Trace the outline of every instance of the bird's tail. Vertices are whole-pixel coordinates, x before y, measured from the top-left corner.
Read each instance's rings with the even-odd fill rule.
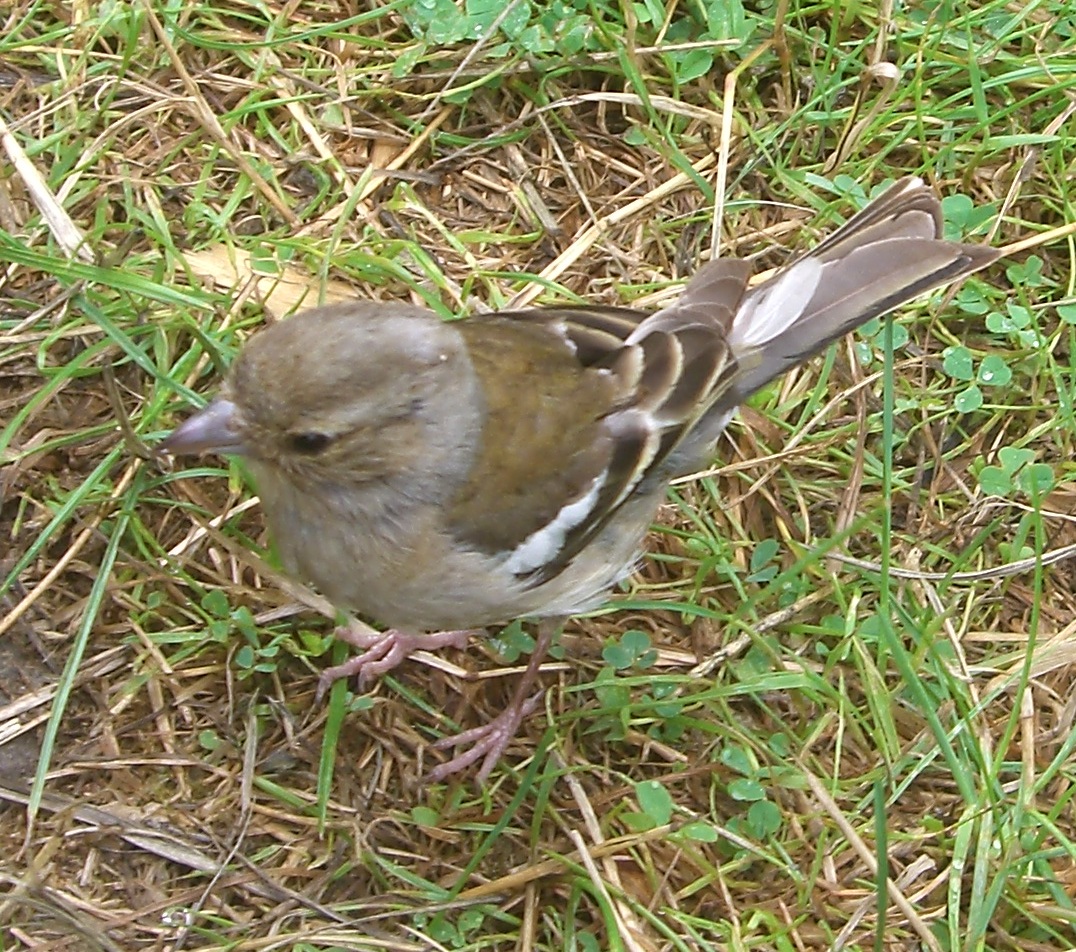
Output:
[[[816,353],[847,332],[931,290],[987,266],[1001,255],[993,248],[942,240],[941,204],[933,192],[918,178],[910,177],[897,182],[825,240],[760,285],[747,291],[726,330],[728,343],[739,367],[734,386],[719,402],[734,407],[772,379]],[[693,281],[684,294],[691,297]]]
[[[722,372],[713,374],[711,400],[685,431],[675,456],[682,461],[704,457],[706,447],[715,441],[737,407],[765,384],[813,356],[842,335],[926,292],[987,266],[1002,254],[993,248],[943,240],[940,200],[918,177],[902,178],[821,243],[754,287],[746,287],[748,267],[743,261],[719,259],[702,266],[673,305],[649,317],[632,335],[641,339],[656,329],[675,335],[691,328],[720,326],[729,352]]]

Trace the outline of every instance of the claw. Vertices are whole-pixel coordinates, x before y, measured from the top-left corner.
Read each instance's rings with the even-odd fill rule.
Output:
[[[512,704],[489,723],[437,741],[432,746],[441,750],[460,746],[473,745],[467,750],[429,771],[426,776],[429,782],[438,783],[483,758],[482,765],[476,776],[478,783],[484,783],[516,734],[523,720],[531,715],[538,707],[544,694],[544,690],[538,692],[520,704]]]
[[[413,635],[396,630],[390,630],[382,633],[372,632],[364,626],[339,627],[334,633],[335,637],[355,647],[363,649],[362,653],[338,665],[327,668],[320,674],[315,700],[319,703],[335,681],[358,675],[360,689],[396,667],[418,650],[431,650],[449,646],[465,648],[472,632],[464,630]]]
[[[484,783],[516,734],[522,721],[536,710],[543,696],[544,690],[527,697],[538,677],[540,668],[557,629],[556,624],[548,621],[539,624],[538,637],[527,666],[506,708],[489,723],[437,741],[433,746],[437,749],[456,748],[471,745],[468,749],[428,772],[425,779],[432,783],[441,782],[451,775],[468,767],[480,759],[482,763],[477,775],[478,783]]]

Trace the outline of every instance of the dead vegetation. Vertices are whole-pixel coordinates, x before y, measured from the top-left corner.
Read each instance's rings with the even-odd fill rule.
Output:
[[[967,63],[908,19],[891,22],[889,55],[909,63],[910,85],[856,129],[855,88],[887,25],[792,9],[782,46],[767,48],[765,30],[688,84],[642,38],[579,58],[498,53],[487,43],[419,44],[398,14],[365,4],[224,5],[172,13],[146,3],[115,11],[16,4],[0,16],[0,112],[10,131],[0,175],[0,578],[1,908],[4,949],[815,949],[871,947],[878,924],[879,854],[892,881],[882,943],[890,948],[1058,949],[1074,941],[1073,650],[1072,499],[1071,319],[1046,308],[1071,292],[1064,236],[1038,249],[1039,271],[995,269],[973,297],[917,312],[895,357],[891,482],[884,475],[881,332],[864,367],[850,345],[788,378],[742,417],[713,472],[678,489],[629,588],[610,611],[571,622],[545,675],[547,716],[533,717],[486,789],[422,785],[425,746],[451,727],[482,722],[510,696],[522,635],[414,661],[352,704],[314,705],[317,672],[331,659],[332,608],[278,575],[250,487],[218,461],[170,472],[147,449],[215,384],[236,344],[261,323],[322,297],[410,298],[452,314],[561,296],[653,307],[711,246],[712,196],[720,167],[729,173],[720,247],[772,267],[851,209],[807,182],[842,141],[847,176],[869,185],[912,172],[1005,213],[997,245],[1065,225],[1065,160],[1049,140],[1030,153],[1018,136],[1068,116],[1068,79],[1051,91],[1041,73],[988,87],[995,125],[982,127],[967,105]],[[1004,355],[1014,379],[973,411],[952,410],[967,382],[946,372],[944,347]],[[1061,8],[998,40],[992,77],[1010,75],[1068,21]],[[1038,342],[981,323],[1016,302],[1037,316]],[[728,68],[759,52],[734,89],[731,136],[722,142],[722,85]],[[632,630],[646,633],[654,657],[619,666],[610,654]],[[1023,490],[1029,466],[1046,464],[1054,476],[1043,499]],[[1009,497],[983,491],[983,463],[1013,479]],[[881,551],[885,508],[892,512],[892,546]]]

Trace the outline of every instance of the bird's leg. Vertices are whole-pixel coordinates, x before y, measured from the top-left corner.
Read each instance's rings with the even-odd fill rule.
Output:
[[[338,627],[333,636],[363,651],[341,664],[324,669],[319,678],[316,700],[320,700],[336,680],[358,675],[360,688],[396,667],[417,650],[432,650],[448,646],[464,649],[473,631],[462,630],[413,635],[397,630],[377,632],[363,626],[351,625]]]
[[[478,783],[484,782],[516,734],[522,721],[536,709],[542,698],[542,690],[528,697],[559,625],[558,620],[541,620],[538,626],[538,636],[527,666],[505,710],[487,724],[438,741],[432,745],[438,749],[456,748],[470,745],[468,749],[430,771],[425,778],[430,782],[440,782],[450,775],[466,768],[481,758],[483,762],[477,776]]]

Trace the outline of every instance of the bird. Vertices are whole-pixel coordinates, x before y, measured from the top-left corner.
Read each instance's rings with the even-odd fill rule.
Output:
[[[351,623],[334,634],[362,652],[321,673],[318,697],[339,678],[359,676],[360,686],[386,673],[417,650],[466,645],[471,633],[522,618],[538,622],[534,650],[506,708],[485,725],[440,740],[433,746],[455,753],[426,775],[436,783],[481,762],[475,778],[483,784],[543,694],[534,691],[543,659],[564,619],[599,607],[634,567],[670,481],[706,466],[735,410],[757,390],[865,322],[996,261],[999,250],[943,239],[940,201],[922,179],[905,176],[818,244],[755,285],[748,261],[719,257],[702,264],[674,302],[655,311],[600,305],[543,306],[443,320],[430,310],[400,302],[357,300],[310,309],[258,331],[241,347],[217,396],[164,439],[159,449],[174,456],[207,453],[242,457],[251,473],[284,569],[314,586],[340,610],[389,626],[382,632]]]

